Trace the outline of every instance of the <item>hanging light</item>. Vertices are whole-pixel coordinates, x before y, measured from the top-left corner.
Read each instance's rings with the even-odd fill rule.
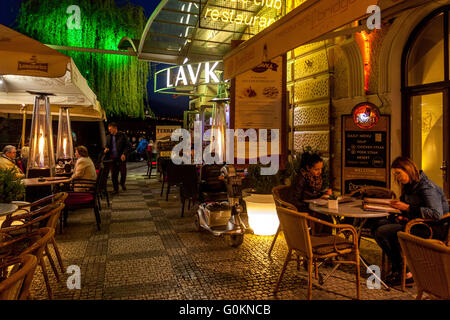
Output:
[[[68,163],[74,159],[73,143],[71,126],[69,108],[67,107],[62,107],[59,112],[58,133],[57,139],[56,154],[56,159],[59,167],[64,167],[64,165]]]
[[[47,95],[41,94],[36,96],[33,111],[30,136],[30,143],[29,158],[27,168],[27,178],[43,176],[54,176],[55,172],[55,164],[53,143],[52,124],[49,99]]]

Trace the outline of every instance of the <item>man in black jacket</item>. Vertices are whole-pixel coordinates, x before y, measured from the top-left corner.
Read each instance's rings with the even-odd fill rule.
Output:
[[[108,129],[110,133],[106,139],[106,147],[104,153],[109,155],[109,158],[112,160],[111,165],[111,173],[113,186],[114,190],[113,194],[117,194],[119,191],[119,183],[118,179],[119,171],[121,175],[120,184],[122,186],[122,190],[125,191],[126,189],[125,183],[126,179],[126,162],[127,156],[129,152],[129,142],[127,136],[122,132],[118,131],[117,124],[113,122],[108,125]]]

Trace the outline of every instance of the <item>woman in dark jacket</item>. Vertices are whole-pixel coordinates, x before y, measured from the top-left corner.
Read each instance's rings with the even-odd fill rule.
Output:
[[[419,171],[413,161],[406,157],[399,157],[394,160],[391,167],[396,181],[402,185],[402,193],[399,201],[394,199],[391,203],[391,206],[400,210],[401,214],[394,216],[392,215],[386,219],[379,220],[374,229],[374,237],[379,245],[389,258],[392,264],[392,273],[386,277],[386,283],[392,286],[401,284],[401,269],[402,261],[397,232],[403,230],[407,222],[413,219],[418,218],[431,219],[437,222],[449,209],[447,200],[441,188],[429,179],[422,170]],[[433,234],[438,238],[443,234],[442,229],[437,223],[431,226],[433,230]],[[409,271],[406,276],[406,283],[409,284],[413,283],[412,275]],[[415,234],[419,236],[425,236],[422,234]]]

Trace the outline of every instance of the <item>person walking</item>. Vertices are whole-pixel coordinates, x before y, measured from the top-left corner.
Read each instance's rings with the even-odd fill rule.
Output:
[[[108,125],[108,129],[110,133],[106,139],[106,147],[103,152],[108,155],[111,161],[111,173],[113,186],[114,190],[113,194],[118,194],[119,190],[119,184],[118,177],[120,172],[121,177],[120,182],[123,191],[126,191],[126,185],[125,187],[127,169],[126,166],[126,162],[130,147],[129,141],[124,132],[118,131],[118,127],[116,123],[113,122]]]

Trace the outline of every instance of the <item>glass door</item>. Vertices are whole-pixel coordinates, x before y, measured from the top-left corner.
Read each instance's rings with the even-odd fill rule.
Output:
[[[445,121],[447,114],[445,106],[444,92],[433,93],[413,96],[411,98],[411,141],[411,157],[420,169],[424,171],[429,178],[442,188],[448,196],[448,176],[447,172],[448,158],[448,134],[443,133],[448,131],[448,121]]]

